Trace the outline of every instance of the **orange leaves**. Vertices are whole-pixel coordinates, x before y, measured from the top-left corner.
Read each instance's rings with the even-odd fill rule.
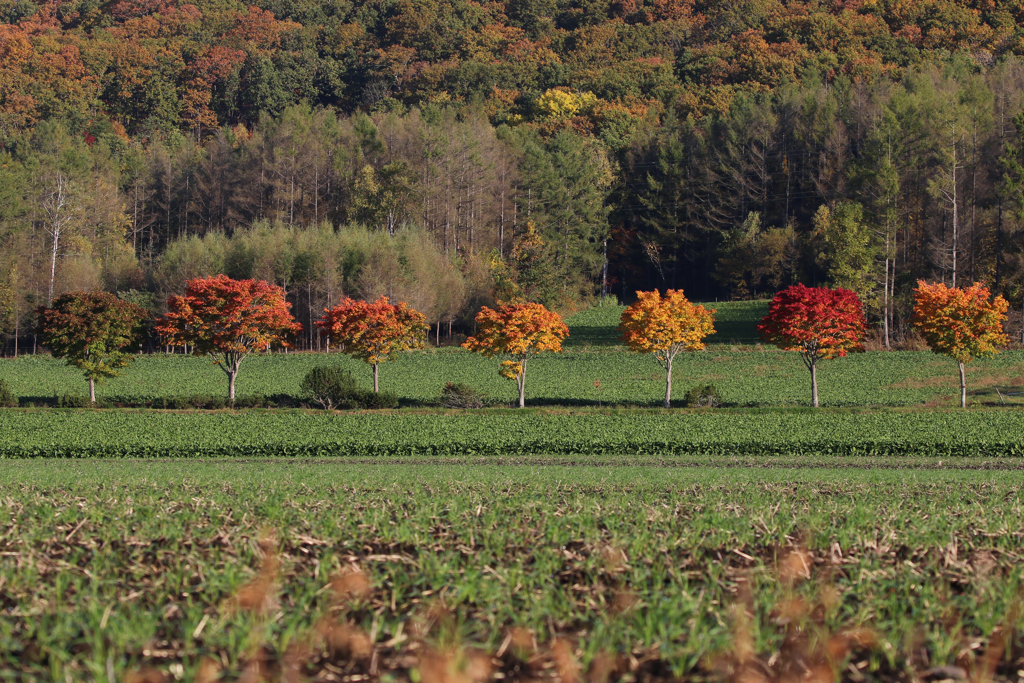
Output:
[[[253,5],[249,5],[247,13],[239,13],[234,27],[225,35],[225,40],[228,45],[240,47],[249,51],[273,51],[279,47],[281,36],[285,32],[300,29],[300,25],[294,22],[275,19],[273,12],[261,9]]]
[[[513,359],[502,364],[502,376],[511,378],[522,374],[524,363],[528,357],[544,351],[560,352],[562,341],[569,335],[568,328],[558,314],[537,303],[500,305],[496,311],[484,306],[476,318],[478,333],[464,342],[463,347],[490,357],[505,355]]]
[[[950,288],[942,283],[929,284],[919,280],[915,293],[915,304],[912,322],[934,353],[948,356],[963,364],[971,362],[974,358],[990,356],[997,352],[996,346],[1008,343],[1008,338],[1003,331],[1002,325],[1006,318],[1008,303],[1001,295],[991,299],[990,290],[979,282],[965,288]]]
[[[525,379],[527,363],[532,356],[545,351],[560,352],[562,341],[569,336],[569,329],[558,314],[537,303],[505,304],[494,310],[484,306],[476,318],[477,334],[466,341],[462,347],[482,354],[489,358],[497,356],[506,356],[499,369],[500,376],[516,381],[519,393],[519,407],[523,407],[525,400]]]
[[[243,356],[276,343],[287,347],[287,337],[300,331],[303,327],[294,320],[282,289],[265,281],[251,280],[233,280],[224,274],[208,278],[197,278],[187,282],[185,294],[181,296],[171,296],[168,301],[169,312],[157,323],[156,330],[169,345],[194,345],[196,354],[232,354]]]
[[[325,315],[314,324],[321,328],[321,334],[328,336],[333,343],[343,345],[346,353],[374,365],[391,360],[394,353],[415,348],[423,348],[427,328],[425,316],[402,302],[392,305],[387,297],[382,297],[374,302],[358,301],[348,298],[333,309],[325,310]]]
[[[847,289],[809,288],[801,284],[779,292],[773,299],[768,314],[758,326],[762,338],[784,350],[799,350],[810,365],[818,360],[845,356],[849,351],[863,351],[862,341],[867,326],[860,300],[855,293]]]
[[[638,300],[623,312],[619,328],[626,344],[630,350],[639,353],[653,353],[660,363],[664,364],[681,351],[695,351],[704,349],[703,339],[714,332],[714,311],[688,301],[683,291],[669,289],[663,299],[659,291],[637,292]]]

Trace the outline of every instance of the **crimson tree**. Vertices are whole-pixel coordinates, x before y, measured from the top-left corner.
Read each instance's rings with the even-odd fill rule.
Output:
[[[776,294],[770,305],[769,312],[758,326],[762,338],[784,350],[797,350],[811,374],[812,406],[819,407],[816,367],[819,360],[845,356],[850,351],[863,351],[862,341],[867,326],[860,300],[855,293],[848,289],[810,288],[798,283]]]

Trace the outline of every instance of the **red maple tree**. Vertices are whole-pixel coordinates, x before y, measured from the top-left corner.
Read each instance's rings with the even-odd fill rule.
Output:
[[[332,309],[326,309],[323,318],[314,323],[331,342],[342,345],[346,353],[369,363],[373,370],[373,389],[375,393],[379,391],[379,364],[391,360],[397,352],[423,347],[428,328],[425,316],[402,302],[392,305],[387,297],[382,297],[374,302],[359,301],[348,298]]]
[[[762,338],[782,349],[798,351],[811,374],[812,406],[819,407],[816,366],[819,360],[845,356],[849,352],[863,351],[862,342],[867,325],[860,300],[855,293],[848,289],[810,288],[798,283],[776,294],[770,305],[769,312],[758,326]]]
[[[289,346],[288,338],[302,330],[302,325],[293,319],[283,288],[261,280],[235,280],[225,275],[188,280],[184,295],[168,298],[168,313],[160,319],[155,328],[167,344],[177,346],[192,346],[194,355],[210,355],[227,376],[229,400],[234,404],[236,379],[242,361],[252,353],[267,349],[272,345]]]

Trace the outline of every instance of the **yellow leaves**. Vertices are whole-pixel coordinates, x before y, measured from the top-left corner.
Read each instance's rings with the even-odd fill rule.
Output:
[[[669,360],[680,351],[695,351],[704,349],[703,339],[714,332],[714,311],[688,301],[682,290],[668,290],[664,298],[656,290],[651,292],[637,292],[638,300],[623,312],[619,328],[626,344],[630,350],[639,353],[653,353],[660,361]]]
[[[597,104],[597,97],[591,92],[573,92],[563,88],[554,88],[548,90],[537,99],[535,103],[537,110],[542,116],[550,118],[570,118],[590,110]]]
[[[961,363],[967,364],[975,358],[990,356],[997,352],[997,346],[1006,344],[1009,340],[1003,329],[1008,303],[1001,295],[990,300],[991,292],[979,282],[965,288],[951,288],[942,283],[929,284],[919,280],[915,293],[915,304],[912,322],[934,353],[948,356]]]
[[[509,360],[501,361],[499,372],[500,376],[507,379],[514,380],[521,376],[523,367],[522,363]]]

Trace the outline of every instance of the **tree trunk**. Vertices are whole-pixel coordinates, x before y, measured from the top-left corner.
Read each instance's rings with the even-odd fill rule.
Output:
[[[812,406],[818,409],[819,405],[819,400],[816,373],[816,362],[811,362],[809,366],[811,376]]]
[[[517,382],[519,393],[519,397],[518,408],[525,408],[525,385],[526,365],[526,361],[524,360],[521,365],[521,372],[517,378]]]
[[[672,360],[670,357],[666,362],[667,373],[666,374],[666,392],[664,402],[664,408],[669,409],[671,406],[672,378]]]
[[[965,367],[964,363],[960,362],[958,363],[960,384],[960,408],[966,408],[966,388]]]
[[[94,406],[96,402],[95,384],[95,380],[91,378],[89,380],[90,397],[90,401]]]
[[[237,375],[237,368],[228,371],[228,389],[230,405],[233,407],[235,402],[235,382]]]
[[[888,279],[889,273],[889,259],[886,257],[885,264],[886,272],[884,282],[883,309],[883,319],[884,347],[887,351],[890,349],[889,311],[889,283]]]
[[[59,230],[55,230],[53,233],[50,269],[47,304],[53,303],[52,302],[55,278],[55,269],[58,252],[58,246],[60,234]]]
[[[373,364],[373,389],[374,393],[379,393],[379,364]]]

